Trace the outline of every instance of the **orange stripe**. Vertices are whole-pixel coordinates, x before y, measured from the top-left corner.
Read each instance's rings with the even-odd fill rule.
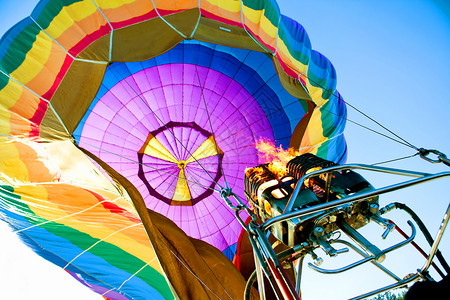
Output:
[[[235,2],[237,3],[234,7],[230,6],[230,10],[214,5],[209,2],[205,1],[206,2],[202,3],[201,9],[204,10],[208,11],[210,13],[222,18],[239,23],[241,23],[241,19],[240,6],[239,2]],[[234,10],[239,9],[236,11]]]
[[[93,194],[81,188],[66,184],[42,184],[40,185],[27,185],[15,187],[15,192],[22,197],[22,201],[37,215],[47,220],[52,221],[85,233],[96,239],[99,239],[116,246],[145,262],[150,262],[150,266],[159,272],[162,272],[153,249],[142,224],[133,222],[104,208]],[[67,214],[79,213],[72,216]],[[91,206],[98,203],[96,207]],[[86,209],[89,209],[83,212],[79,212]]]
[[[21,117],[27,119],[31,119],[34,115],[39,106],[39,102],[42,100],[31,92],[18,84],[10,80],[9,84],[15,84],[19,86],[17,88],[21,90],[20,95],[16,102],[9,110],[13,113],[15,113]],[[23,123],[24,122],[18,122]]]
[[[90,209],[82,213],[77,214],[72,217],[78,220],[82,223],[90,224],[98,219],[102,225],[107,227],[114,231],[120,230],[135,223],[129,219],[119,214],[112,213],[104,208],[99,202],[98,198],[88,191],[83,189],[64,184],[64,185],[47,185],[48,197],[48,201],[58,206],[63,211],[68,214],[72,214],[77,213],[84,209],[89,208]],[[150,246],[145,232],[142,227],[138,226],[127,229],[127,230],[122,233],[139,243],[145,246]]]
[[[66,29],[56,40],[68,51],[88,35],[100,29],[100,27],[108,23],[98,10],[96,10],[95,13],[88,16],[81,20],[77,21],[71,26]]]
[[[47,157],[43,157],[36,152],[33,148],[25,144],[18,142],[14,143],[19,155],[20,160],[23,162],[28,170],[28,180],[35,183],[40,182],[49,182],[58,181],[60,177],[59,169],[56,165],[52,165]],[[43,162],[48,161],[48,166]]]
[[[197,7],[198,7],[198,1],[196,0],[180,0],[176,1],[172,0],[173,1],[167,0],[155,0],[154,2],[156,7],[159,9],[164,10],[178,11],[183,10],[191,9]]]
[[[3,134],[7,134],[20,136],[23,135],[27,136],[31,131],[31,126],[30,122],[22,117],[15,113],[10,113],[9,120],[9,126],[10,124],[9,132],[10,133],[1,131]]]
[[[41,63],[43,63],[41,71],[28,83],[26,85],[32,90],[36,93],[40,95],[44,95],[52,86],[64,62],[67,55],[61,47],[54,42],[52,44],[49,55],[46,61]]]
[[[110,22],[113,23],[125,21],[145,14],[150,12],[154,10],[151,1],[143,0],[138,0],[131,3],[124,4],[116,8],[102,8],[102,10],[105,15]]]
[[[275,50],[276,42],[276,37],[272,37],[268,34],[266,32],[261,24],[261,18],[258,23],[255,23],[245,16],[244,17],[244,21],[246,28],[254,34],[259,42],[271,49],[273,51]]]

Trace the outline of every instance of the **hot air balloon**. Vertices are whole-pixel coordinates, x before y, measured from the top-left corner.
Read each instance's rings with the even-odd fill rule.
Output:
[[[0,215],[26,243],[41,256],[63,268],[92,289],[110,299],[144,299],[201,298],[213,295],[236,297],[242,293],[245,280],[232,265],[242,228],[234,213],[219,195],[227,189],[244,200],[243,176],[246,168],[262,163],[255,145],[259,140],[269,141],[277,147],[296,153],[312,153],[336,163],[345,162],[346,148],[343,132],[346,110],[340,95],[336,90],[336,73],[331,63],[321,54],[311,49],[309,38],[300,24],[280,13],[276,2],[271,0],[225,1],[69,1],[41,0],[29,17],[9,29],[0,42],[0,94],[1,112]],[[246,211],[239,214],[245,220]]]

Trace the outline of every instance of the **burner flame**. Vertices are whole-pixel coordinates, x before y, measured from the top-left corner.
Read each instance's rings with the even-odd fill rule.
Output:
[[[288,150],[284,150],[282,146],[276,147],[274,143],[268,140],[260,139],[255,145],[256,149],[257,149],[260,162],[265,163],[269,163],[268,168],[274,174],[279,178],[287,175],[287,171],[286,166],[289,161],[297,155],[297,153],[292,153]]]

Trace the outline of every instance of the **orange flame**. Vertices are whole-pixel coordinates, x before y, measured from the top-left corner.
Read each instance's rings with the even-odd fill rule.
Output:
[[[262,163],[269,163],[268,169],[275,174],[280,178],[286,175],[287,171],[286,166],[289,161],[296,156],[296,154],[292,155],[290,154],[289,150],[283,149],[281,145],[277,148],[271,141],[267,140],[260,139],[255,145],[256,149],[257,149],[259,158]]]

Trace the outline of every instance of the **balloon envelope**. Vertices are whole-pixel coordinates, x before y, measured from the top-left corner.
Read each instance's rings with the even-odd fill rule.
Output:
[[[275,1],[222,1],[220,6],[213,1],[136,1],[41,1],[30,16],[9,30],[0,42],[1,160],[1,216],[39,254],[70,272],[94,290],[112,299],[151,298],[172,298],[173,294],[184,295],[189,274],[177,279],[178,268],[208,275],[195,259],[180,265],[180,258],[187,258],[187,249],[210,249],[189,238],[201,240],[213,246],[232,261],[242,228],[231,210],[219,196],[222,188],[231,188],[242,200],[244,169],[261,163],[254,145],[262,138],[291,151],[310,152],[339,163],[345,160],[346,148],[343,134],[345,108],[336,89],[336,75],[332,64],[321,54],[312,50],[307,34],[298,23],[280,14]],[[174,222],[187,236],[169,230],[176,230],[169,221],[153,213],[161,214]],[[204,284],[215,286],[208,278],[190,278]],[[220,282],[220,275],[210,269],[216,279]]]

